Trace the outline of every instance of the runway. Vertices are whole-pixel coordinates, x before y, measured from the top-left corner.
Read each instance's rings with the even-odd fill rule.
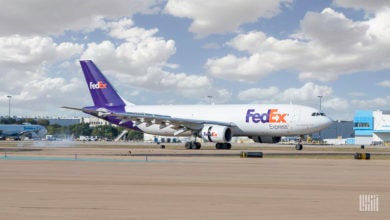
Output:
[[[0,216],[5,219],[235,219],[390,219],[390,175],[388,175],[389,159],[375,159],[367,161],[357,160],[342,157],[338,158],[285,157],[243,158],[233,155],[245,149],[245,147],[230,152],[207,149],[196,151],[186,151],[175,147],[165,149],[119,145],[101,144],[96,145],[78,144],[71,146],[40,147],[28,146],[5,146],[0,143],[0,147],[8,157],[19,156],[62,158],[73,158],[72,160],[0,160]],[[359,212],[359,197],[362,193],[379,195],[379,210],[375,212]],[[283,148],[274,149],[264,146],[257,148],[250,147],[245,150],[261,150],[265,153],[296,153],[293,149]],[[309,153],[313,151],[328,152],[328,150],[317,149],[305,149],[300,153]],[[81,160],[83,158],[107,159],[107,161]],[[387,149],[371,149],[386,154]],[[20,148],[36,150],[34,151],[16,151]],[[134,163],[119,160],[142,160]],[[169,161],[165,163],[152,162],[160,160]],[[148,161],[144,161],[147,153]],[[74,159],[76,153],[79,160]],[[339,152],[334,149],[329,152]]]
[[[63,155],[72,159],[76,153],[80,158],[97,156],[98,157],[125,158],[154,157],[239,157],[242,152],[262,152],[264,158],[302,158],[325,159],[349,159],[353,158],[355,153],[366,152],[371,154],[371,159],[379,159],[386,160],[390,159],[390,148],[378,146],[367,146],[364,150],[358,146],[350,145],[345,146],[325,145],[305,145],[304,150],[300,151],[295,150],[294,145],[250,144],[235,144],[231,150],[216,150],[213,144],[203,144],[202,150],[188,150],[184,149],[183,144],[165,144],[167,149],[161,149],[159,145],[152,143],[92,142],[63,142],[59,141],[49,142],[45,141],[41,142],[25,142],[0,142],[0,159],[2,159],[1,153],[10,155],[14,154],[19,156],[24,155],[54,155],[59,156]]]

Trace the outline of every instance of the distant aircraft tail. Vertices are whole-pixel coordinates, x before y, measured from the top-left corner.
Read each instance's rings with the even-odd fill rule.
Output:
[[[90,60],[81,60],[80,62],[86,81],[88,87],[94,103],[95,107],[101,107],[111,109],[123,110],[126,105],[126,101],[125,101],[120,97],[115,89],[111,84],[105,77],[94,63]]]

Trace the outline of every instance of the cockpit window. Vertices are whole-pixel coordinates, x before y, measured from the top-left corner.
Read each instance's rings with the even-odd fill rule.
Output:
[[[326,116],[325,113],[320,112],[322,113],[319,112],[315,112],[311,114],[313,115],[311,116]]]

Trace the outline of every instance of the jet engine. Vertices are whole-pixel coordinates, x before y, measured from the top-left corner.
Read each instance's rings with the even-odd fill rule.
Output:
[[[201,132],[200,136],[205,142],[209,142],[226,143],[231,141],[232,136],[232,132],[230,128],[225,126],[215,125],[209,125],[205,124]]]
[[[256,136],[252,137],[248,137],[254,140],[255,142],[260,143],[277,143],[281,141],[281,137],[267,136]]]

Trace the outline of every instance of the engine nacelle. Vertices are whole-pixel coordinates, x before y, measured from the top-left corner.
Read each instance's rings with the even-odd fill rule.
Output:
[[[256,142],[259,143],[277,143],[281,141],[281,137],[267,136],[255,136],[253,137],[249,137],[252,139]]]
[[[207,142],[226,143],[231,141],[232,136],[232,132],[230,128],[225,126],[215,125],[204,125],[200,135],[202,137],[203,141]]]

